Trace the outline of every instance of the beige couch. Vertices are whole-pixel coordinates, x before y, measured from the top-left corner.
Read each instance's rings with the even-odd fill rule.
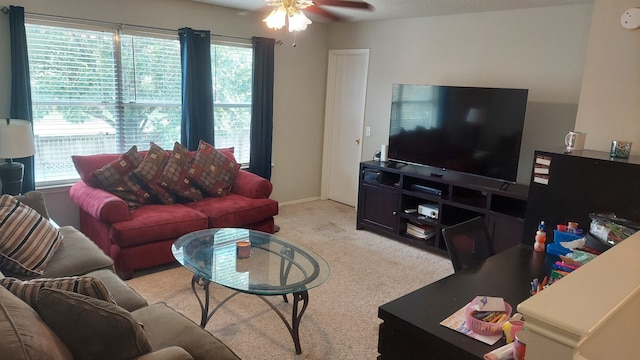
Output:
[[[63,309],[39,308],[48,302],[40,302],[43,290],[39,290],[38,307],[34,308],[0,285],[0,357],[8,359],[66,359],[81,358],[78,354],[104,353],[105,358],[134,358],[147,360],[158,359],[238,359],[237,355],[219,340],[190,320],[163,303],[150,304],[115,274],[112,259],[107,256],[89,239],[73,227],[66,226],[58,229],[63,236],[62,242],[50,259],[41,278],[54,278],[86,275],[98,278],[103,282],[117,305],[110,304],[105,301],[92,299],[88,301],[80,296],[79,303],[83,305],[69,311],[67,304],[63,304],[70,315],[69,319],[93,306],[99,308],[90,324],[78,324],[64,317],[61,326],[56,325],[57,334],[46,320],[53,316],[67,316]],[[33,192],[20,200],[48,218],[41,193]],[[139,332],[141,338],[121,338],[128,333],[119,326],[127,321],[133,324],[134,331]],[[0,279],[11,277],[29,280],[17,274],[10,273],[6,271],[0,272]],[[58,295],[70,292],[55,290],[45,290],[49,294]],[[127,347],[133,347],[134,356],[122,355],[129,353]],[[75,331],[79,334],[78,339],[68,338]],[[110,328],[113,317],[117,317],[116,325]],[[78,304],[72,295],[68,303]],[[90,337],[93,331],[101,336]],[[64,334],[59,334],[62,327]]]

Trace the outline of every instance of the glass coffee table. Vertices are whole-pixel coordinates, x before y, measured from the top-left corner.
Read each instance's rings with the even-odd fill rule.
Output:
[[[190,233],[178,238],[172,246],[172,252],[177,261],[194,273],[191,283],[192,289],[197,298],[201,308],[201,325],[203,329],[216,311],[229,300],[241,292],[256,295],[271,307],[282,320],[291,334],[297,354],[301,354],[299,331],[300,322],[308,304],[308,290],[320,285],[328,278],[330,271],[328,264],[320,255],[302,246],[268,233],[238,228],[214,228]],[[210,284],[212,282],[236,291],[218,304],[210,312],[209,305]],[[272,296],[282,296],[285,302],[288,302],[287,294],[292,294],[292,320],[290,324],[280,310],[265,297]],[[198,286],[204,290],[204,294],[198,294]]]

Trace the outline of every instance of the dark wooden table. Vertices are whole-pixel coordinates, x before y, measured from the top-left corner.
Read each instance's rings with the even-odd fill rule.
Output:
[[[493,256],[477,267],[466,269],[415,291],[379,307],[378,317],[384,321],[380,326],[378,348],[380,355],[378,360],[403,359],[433,359],[444,360],[483,359],[484,354],[505,344],[504,338],[491,346],[441,325],[440,322],[464,306],[477,295],[482,295],[502,297],[513,306],[514,314],[518,304],[530,296],[530,283],[533,278],[541,279],[550,273],[552,264],[559,258],[547,254],[533,251],[530,245],[519,245]]]

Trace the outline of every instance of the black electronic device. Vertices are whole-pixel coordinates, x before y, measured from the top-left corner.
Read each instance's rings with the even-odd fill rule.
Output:
[[[412,184],[412,189],[419,191],[428,193],[439,196],[442,196],[442,190],[440,189],[426,186],[417,184]]]
[[[516,181],[528,94],[528,89],[492,88],[425,85],[410,84],[393,84],[388,153],[388,159],[396,162],[431,166],[445,170],[452,170],[512,182]]]
[[[363,180],[369,182],[376,183],[380,183],[381,181],[381,173],[378,171],[373,170],[369,169],[367,169],[363,171]]]

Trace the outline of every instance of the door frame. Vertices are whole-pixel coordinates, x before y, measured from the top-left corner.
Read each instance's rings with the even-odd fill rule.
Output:
[[[368,60],[366,66],[367,82],[368,84],[368,73],[370,49],[340,49],[336,50],[329,50],[326,92],[325,119],[325,126],[324,131],[321,191],[321,199],[326,201],[329,197],[329,187],[331,171],[330,161],[333,149],[333,134],[335,118],[333,111],[335,107],[334,98],[332,91],[336,82],[336,57],[339,55],[366,55]],[[363,109],[363,114],[362,125],[360,131],[360,148],[359,158],[362,159],[363,146],[364,140],[364,127],[366,111],[366,94],[367,90],[365,85],[365,105]]]

